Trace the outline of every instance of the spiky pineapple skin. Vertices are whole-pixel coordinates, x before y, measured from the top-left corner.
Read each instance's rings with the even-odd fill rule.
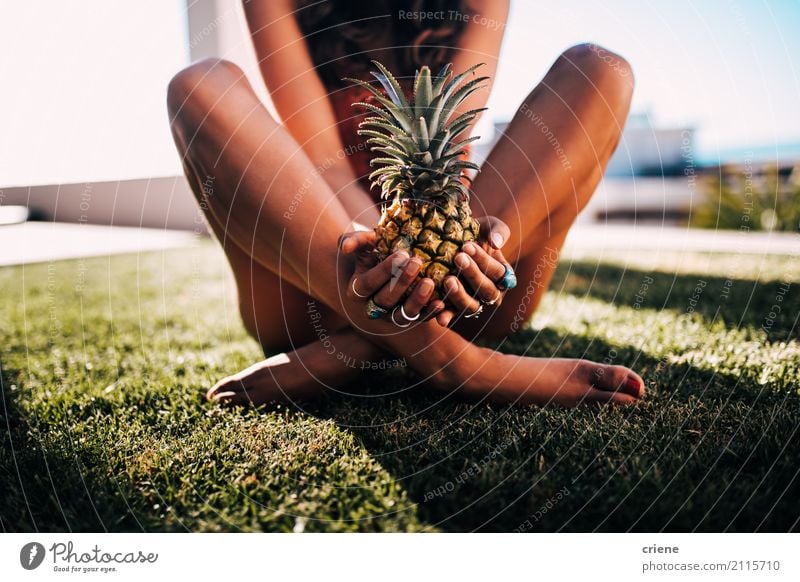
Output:
[[[477,240],[479,233],[479,225],[473,217],[467,200],[460,203],[448,197],[428,199],[403,198],[396,197],[391,204],[384,207],[379,224],[376,228],[376,256],[382,261],[394,252],[404,250],[423,262],[417,280],[428,277],[435,283],[433,298],[440,298],[444,295],[443,280],[449,275],[456,274],[454,259],[464,243]]]
[[[464,243],[478,239],[479,226],[471,216],[467,170],[479,171],[478,166],[467,159],[468,145],[478,137],[458,138],[467,131],[483,108],[463,112],[450,119],[471,94],[483,87],[489,77],[468,78],[481,64],[475,65],[453,77],[449,63],[433,78],[428,66],[422,66],[415,75],[412,97],[408,98],[397,80],[386,67],[377,61],[372,61],[378,70],[371,73],[382,85],[384,93],[362,80],[346,79],[370,92],[374,103],[363,101],[353,104],[371,114],[359,124],[359,135],[368,137],[367,142],[377,155],[369,162],[376,169],[370,173],[371,187],[379,187],[384,201],[381,219],[376,229],[376,253],[379,260],[384,260],[393,252],[404,250],[423,262],[418,278],[431,278],[435,285],[433,298],[444,297],[443,282],[448,275],[456,273],[454,260]]]

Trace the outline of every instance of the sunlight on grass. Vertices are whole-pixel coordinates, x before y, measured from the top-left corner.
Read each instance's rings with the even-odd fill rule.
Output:
[[[543,410],[472,404],[419,389],[381,398],[410,380],[405,369],[368,375],[351,387],[351,396],[329,396],[300,411],[282,406],[259,410],[226,410],[207,405],[202,396],[208,385],[262,357],[239,322],[234,289],[221,252],[208,242],[193,249],[1,269],[0,274],[4,443],[0,456],[5,494],[0,499],[2,530],[297,531],[513,530],[530,520],[533,530],[786,530],[797,526],[798,416],[798,260],[692,256],[653,264],[579,258],[563,263],[532,327],[506,339],[501,349],[536,356],[580,357],[634,366],[649,383],[649,398],[636,410]],[[557,505],[542,516],[540,508],[561,491]],[[769,315],[781,292],[780,313]]]

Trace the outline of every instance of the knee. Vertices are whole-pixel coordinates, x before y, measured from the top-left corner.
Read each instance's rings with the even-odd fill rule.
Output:
[[[181,70],[170,80],[167,90],[167,104],[171,120],[180,120],[186,111],[191,109],[193,104],[199,101],[202,102],[214,97],[214,93],[244,78],[244,74],[240,68],[230,61],[214,58],[208,58],[196,62]]]
[[[623,86],[632,88],[634,80],[632,68],[629,62],[623,57],[604,47],[591,43],[583,43],[569,48],[560,55],[560,60],[565,61],[582,72],[591,80],[603,83],[617,83]]]
[[[559,64],[566,68],[579,71],[591,84],[599,96],[606,100],[615,110],[623,109],[626,113],[634,90],[634,77],[631,65],[625,58],[601,46],[589,42],[571,47],[559,56]]]

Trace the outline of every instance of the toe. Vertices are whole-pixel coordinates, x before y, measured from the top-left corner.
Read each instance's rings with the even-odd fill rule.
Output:
[[[637,404],[639,401],[639,397],[634,397],[626,393],[620,392],[607,391],[596,389],[592,389],[586,396],[586,401],[601,404],[607,404],[629,406]]]
[[[223,391],[215,393],[212,397],[208,398],[211,402],[219,404],[226,404],[233,403],[237,397],[237,393],[228,391]]]
[[[207,400],[214,402],[219,402],[231,400],[234,397],[244,392],[245,389],[242,383],[232,377],[226,377],[220,381],[207,391],[206,396]]]
[[[220,386],[221,385],[217,384],[207,390],[206,395],[205,394],[207,400],[212,402],[215,401],[218,396],[222,391]]]
[[[644,395],[644,383],[641,377],[630,369],[623,366],[615,365],[608,365],[596,364],[592,374],[592,384],[597,388],[604,391],[617,392],[629,395],[635,398],[642,398]]]

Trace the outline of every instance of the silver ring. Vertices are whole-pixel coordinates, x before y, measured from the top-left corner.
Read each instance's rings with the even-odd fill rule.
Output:
[[[368,295],[363,295],[359,293],[356,289],[356,283],[357,277],[352,278],[352,290],[355,296],[361,299],[365,299],[370,296]]]
[[[405,311],[404,306],[401,304],[400,306],[401,314],[407,321],[411,322],[415,321],[420,318],[420,313],[419,313],[414,317],[409,317]]]
[[[483,304],[480,304],[478,308],[475,312],[470,314],[464,315],[464,318],[467,319],[476,318],[483,312],[484,308]]]
[[[499,293],[497,297],[490,301],[482,301],[483,305],[490,306],[494,306],[501,298],[503,293]]]
[[[406,328],[410,326],[413,320],[409,321],[406,322],[408,323],[402,324],[398,323],[395,319],[395,313],[397,312],[398,308],[397,306],[392,310],[390,318],[393,324],[394,323],[397,327],[402,328]],[[402,309],[402,306],[400,306],[400,309]]]

